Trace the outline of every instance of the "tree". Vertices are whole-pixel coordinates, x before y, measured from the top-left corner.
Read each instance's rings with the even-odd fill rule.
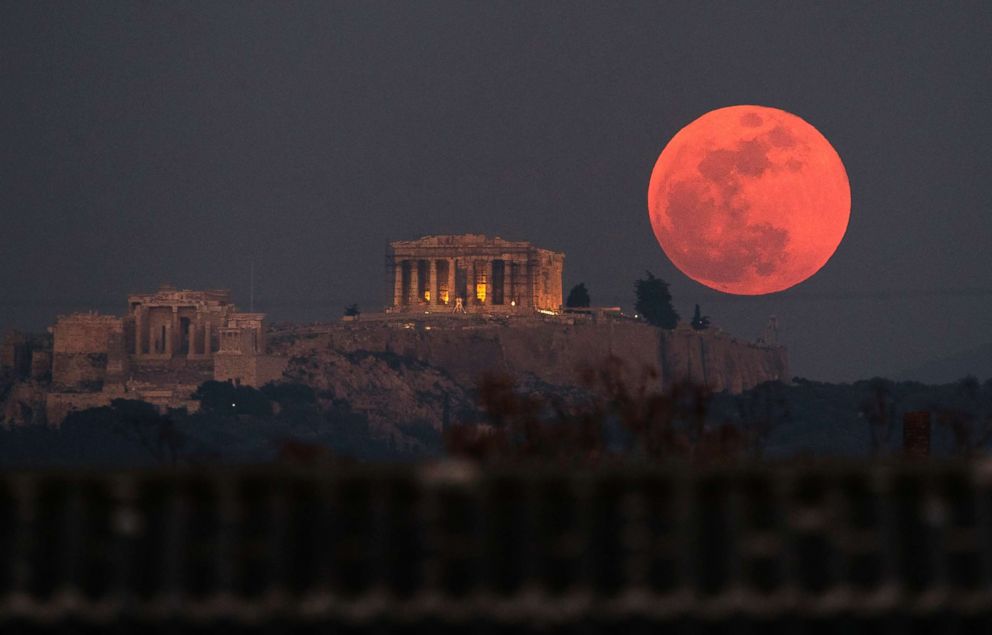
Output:
[[[272,409],[269,399],[260,391],[248,386],[236,385],[232,383],[209,380],[200,385],[191,398],[200,402],[200,409],[204,414],[224,416],[245,415],[252,415],[262,417],[271,415]]]
[[[361,312],[356,302],[347,306],[344,311],[344,315],[350,317],[355,317],[359,316]]]
[[[139,455],[145,458],[142,453],[135,453],[134,448],[139,447],[158,463],[175,465],[179,461],[181,451],[186,443],[185,435],[178,429],[173,418],[173,413],[163,416],[153,404],[137,400],[113,399],[110,405],[73,412],[63,421],[61,431],[63,438],[72,439],[71,445],[79,441],[77,435],[85,436],[87,443],[95,443],[101,446],[101,452],[107,451],[112,457],[116,451],[124,454],[121,458],[136,459]],[[124,448],[117,445],[120,440],[124,441]]]
[[[301,383],[275,382],[269,382],[261,387],[260,391],[269,400],[278,404],[282,410],[295,409],[311,409],[317,406],[316,396],[312,387]]]
[[[672,305],[672,300],[668,284],[663,280],[654,276],[650,271],[645,271],[646,278],[635,280],[635,291],[636,299],[635,308],[638,314],[651,324],[662,328],[673,329],[677,324],[680,317]]]
[[[696,304],[695,306],[694,313],[691,323],[692,328],[696,330],[705,330],[709,328],[710,324],[710,320],[709,316],[702,316],[701,314],[700,305]]]
[[[896,423],[896,404],[894,396],[895,388],[894,382],[880,377],[875,377],[867,381],[868,393],[861,402],[859,416],[867,422],[869,427],[870,450],[873,456],[877,456],[883,451],[888,449]]]
[[[569,293],[566,302],[566,307],[573,308],[589,307],[591,302],[588,291],[584,283],[580,283],[573,287]]]

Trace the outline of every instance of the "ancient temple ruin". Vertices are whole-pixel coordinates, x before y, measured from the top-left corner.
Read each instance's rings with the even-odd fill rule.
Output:
[[[129,333],[133,332],[133,342],[128,351],[139,359],[168,359],[183,357],[192,360],[212,358],[217,351],[259,353],[265,350],[264,314],[237,312],[231,300],[230,292],[223,290],[200,291],[178,290],[166,286],[151,294],[131,295],[128,300],[129,312],[124,321]]]
[[[505,313],[558,312],[562,305],[562,280],[564,253],[536,247],[526,241],[510,241],[478,234],[428,236],[415,240],[390,242],[387,254],[387,275],[392,287],[392,301],[390,311],[461,311]]]
[[[51,383],[46,406],[48,422],[58,422],[71,410],[105,405],[115,398],[140,399],[163,407],[193,407],[189,397],[202,382],[213,379],[257,386],[279,378],[286,361],[267,355],[265,314],[238,312],[228,291],[193,291],[164,286],[155,293],[129,295],[127,313],[123,316],[81,313],[60,316],[51,328],[52,348],[48,358],[39,355],[39,364],[49,359]],[[6,346],[16,353],[16,346]],[[31,374],[44,374],[40,369]]]
[[[154,293],[133,295],[128,298],[128,314],[125,320],[129,333],[133,331],[133,337],[129,337],[129,352],[139,359],[171,359],[175,357],[184,357],[191,360],[208,358],[217,348],[217,340],[220,328],[226,325],[227,316],[234,310],[229,293],[222,291],[182,291],[164,287]]]

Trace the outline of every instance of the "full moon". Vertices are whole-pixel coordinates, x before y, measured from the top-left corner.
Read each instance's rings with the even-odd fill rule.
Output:
[[[845,234],[850,215],[850,188],[844,164],[830,143],[814,127],[796,115],[771,107],[740,105],[710,111],[680,130],[662,150],[651,176],[648,193],[649,217],[658,243],[677,268],[697,282],[728,294],[757,295],[785,290],[811,277],[830,259]]]

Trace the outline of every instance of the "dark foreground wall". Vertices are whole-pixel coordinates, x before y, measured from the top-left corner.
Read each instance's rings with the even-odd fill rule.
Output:
[[[636,469],[579,473],[532,469],[478,471],[458,463],[412,469],[279,469],[202,472],[77,474],[5,474],[0,482],[0,630],[7,632],[250,632],[483,632],[593,632],[620,627],[636,632],[803,633],[835,632],[992,633],[990,590],[992,554],[992,477],[982,465],[875,466],[679,471]]]

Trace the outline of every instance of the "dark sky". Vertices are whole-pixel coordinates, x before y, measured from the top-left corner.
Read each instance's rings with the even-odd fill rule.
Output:
[[[566,287],[584,280],[597,304],[632,305],[632,281],[647,268],[671,282],[678,309],[687,316],[698,301],[717,325],[751,339],[773,313],[779,316],[795,374],[826,380],[848,380],[896,371],[992,340],[992,177],[992,3],[724,3],[510,3],[62,2],[0,2],[0,325],[41,329],[60,312],[90,308],[123,313],[126,293],[152,290],[164,281],[188,288],[232,288],[240,305],[247,305],[250,260],[256,261],[257,307],[280,320],[336,320],[347,302],[372,310],[385,303],[384,248],[387,240],[437,233],[480,232],[566,251]],[[760,298],[723,296],[688,280],[668,262],[653,237],[645,205],[648,180],[659,151],[680,128],[708,110],[732,104],[762,104],[795,112],[818,128],[838,150],[850,176],[853,203],[849,231],[834,257],[820,273],[792,290]]]

